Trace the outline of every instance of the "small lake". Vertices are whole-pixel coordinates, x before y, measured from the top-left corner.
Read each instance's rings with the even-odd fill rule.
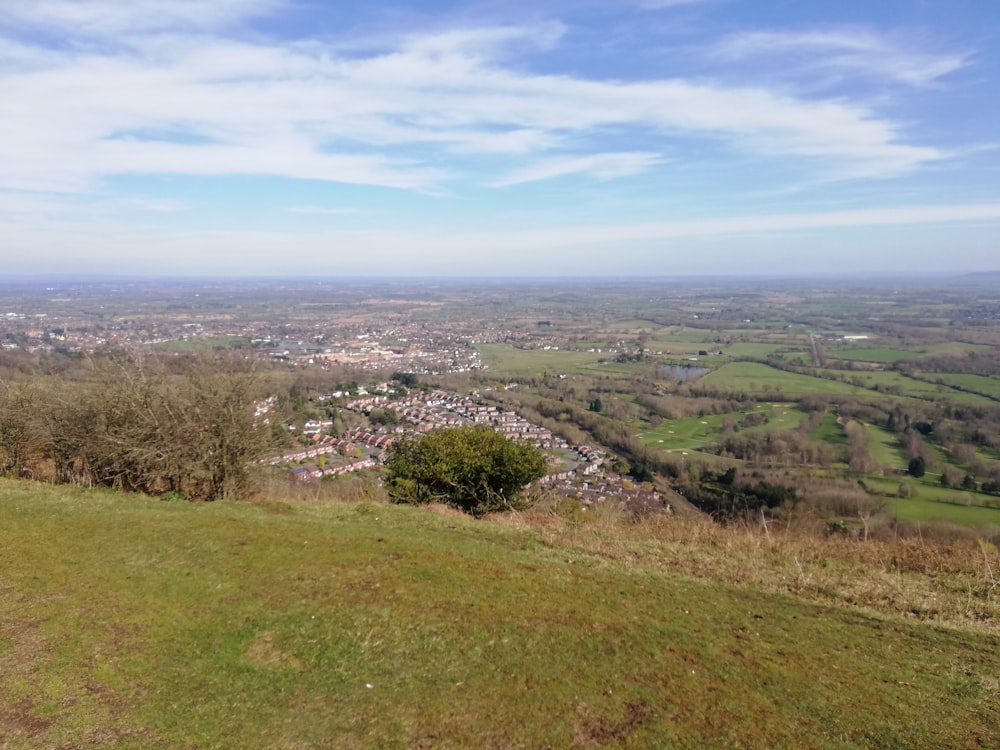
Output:
[[[680,365],[664,365],[659,368],[660,375],[681,382],[696,379],[710,372],[710,368],[694,366]]]

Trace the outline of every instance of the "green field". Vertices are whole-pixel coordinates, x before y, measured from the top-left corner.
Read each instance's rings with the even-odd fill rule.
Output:
[[[222,349],[249,348],[250,344],[248,337],[234,336],[207,336],[185,340],[179,340],[167,341],[156,344],[157,348],[170,351],[185,352],[209,351]]]
[[[1000,498],[980,493],[962,491],[958,489],[941,487],[933,479],[917,480],[910,477],[903,476],[896,478],[865,478],[866,485],[889,496],[887,500],[900,521],[927,522],[943,521],[948,523],[1000,530]],[[908,498],[894,497],[900,484],[908,485],[914,495]]]
[[[806,418],[806,414],[798,409],[792,404],[759,404],[758,410],[763,411],[769,415],[769,421],[763,425],[746,428],[748,432],[763,430],[793,430],[798,428]]]
[[[670,327],[661,329],[656,332],[654,338],[658,341],[704,345],[705,342],[719,337],[718,332],[680,327]]]
[[[835,445],[843,445],[847,443],[847,437],[844,427],[838,419],[837,415],[829,413],[824,415],[817,426],[810,432],[808,437],[812,440],[816,440]]]
[[[662,326],[647,319],[630,319],[628,320],[621,320],[610,323],[605,327],[610,331],[619,331],[632,332],[645,331],[654,332],[658,330],[663,330]]]
[[[904,349],[884,347],[840,347],[827,349],[827,356],[831,358],[864,362],[887,363],[912,359],[926,353],[926,349]]]
[[[902,395],[929,400],[943,400],[985,404],[995,403],[990,399],[971,393],[964,393],[945,386],[914,379],[896,372],[887,371],[867,372],[857,375],[869,389],[877,386],[882,391],[891,393],[896,392]]]
[[[680,341],[673,339],[651,339],[647,344],[647,348],[654,352],[663,352],[665,357],[669,357],[673,355],[680,356],[697,356],[699,351],[708,350],[711,345],[699,341],[693,342]],[[714,345],[714,350],[718,349],[718,345]]]
[[[712,441],[722,432],[724,419],[728,418],[738,420],[742,415],[734,413],[726,415],[710,415],[703,417],[694,417],[676,420],[665,420],[656,430],[646,430],[638,433],[637,437],[646,444],[667,450],[696,450],[708,442]]]
[[[927,373],[922,376],[934,380],[940,380],[948,384],[991,396],[996,399],[1000,399],[1000,377],[988,377],[970,374],[959,374]]]
[[[996,529],[1000,529],[1000,510],[987,507],[937,501],[922,497],[918,494],[916,498],[888,498],[897,519],[901,521],[918,522],[945,522],[963,525]]]
[[[756,555],[757,565],[773,566],[774,589],[803,591],[801,597],[728,582],[747,567],[741,556],[724,581],[674,572],[705,554],[695,542],[619,536],[605,546],[603,533],[476,521],[406,507],[331,502],[197,505],[0,481],[0,732],[4,747],[198,748],[438,748],[995,747],[999,741],[1000,638],[989,632],[923,625],[905,617],[806,601],[825,590],[809,582],[840,565],[798,551],[795,564]],[[928,578],[895,572],[892,592],[932,584]]]
[[[902,348],[874,346],[869,347],[859,346],[833,347],[828,349],[828,356],[832,358],[877,363],[888,363],[916,359],[924,355],[969,351],[984,348],[976,345],[959,342],[949,342],[940,344]]]
[[[981,404],[996,403],[990,399],[973,393],[963,393],[947,386],[915,379],[893,371],[856,371],[849,373],[849,378],[856,379],[857,384],[846,383],[839,379],[846,374],[842,371],[828,371],[838,379],[828,379],[788,372],[759,363],[749,362],[733,362],[723,366],[701,379],[702,383],[733,390],[746,390],[756,393],[764,393],[775,390],[794,396],[821,394],[826,395],[837,395],[841,394],[864,395],[866,391],[876,390],[880,393],[936,401],[942,400]],[[807,363],[804,356],[801,363]]]
[[[868,449],[872,459],[881,466],[899,470],[905,470],[909,462],[906,452],[894,434],[889,430],[880,426],[871,424],[864,424],[868,441]]]
[[[599,360],[609,358],[608,354],[561,350],[527,349],[520,349],[507,344],[482,344],[477,347],[485,363],[495,372],[519,375],[530,375],[541,374],[546,371],[558,373],[573,373],[586,372],[596,367]]]
[[[656,430],[646,430],[638,433],[637,437],[647,445],[667,450],[697,450],[709,443],[716,442],[722,433],[725,420],[730,419],[738,424],[745,416],[746,412],[735,412],[726,414],[710,415],[673,420],[665,420]],[[806,415],[789,404],[759,404],[756,411],[768,415],[768,423],[746,429],[748,431],[790,429],[794,429],[800,425]]]
[[[788,352],[795,349],[787,343],[769,343],[747,342],[739,342],[722,347],[723,354],[730,357],[737,358],[743,357],[752,358],[764,358],[779,352]],[[809,356],[808,345],[802,349],[803,353]]]
[[[735,362],[723,366],[700,379],[699,383],[729,390],[743,390],[755,393],[779,392],[792,396],[800,396],[816,394],[857,394],[863,390],[846,383],[787,372],[763,364],[748,362]]]

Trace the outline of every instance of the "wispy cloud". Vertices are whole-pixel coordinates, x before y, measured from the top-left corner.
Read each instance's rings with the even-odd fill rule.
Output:
[[[662,160],[658,154],[634,152],[632,153],[604,153],[572,158],[550,159],[519,169],[491,184],[495,187],[504,187],[529,182],[545,180],[574,174],[587,174],[600,179],[610,179],[630,175],[645,170]]]
[[[959,223],[985,221],[1000,221],[1000,203],[908,206],[903,208],[882,208],[847,211],[726,217],[698,220],[551,229],[526,233],[524,239],[530,235],[535,242],[581,244],[586,244],[752,234],[763,232],[781,232],[819,229],[882,226],[914,226],[938,223]]]
[[[288,210],[293,213],[338,216],[363,215],[371,212],[362,209],[347,207],[326,207],[306,205],[307,206],[298,206],[292,207]]]
[[[130,198],[124,201],[125,205],[145,211],[157,213],[175,213],[189,209],[188,205],[180,201],[144,198]]]
[[[653,268],[670,273],[682,260],[688,270],[700,265],[687,254],[670,262],[669,244],[652,256],[643,245],[675,241],[732,238],[745,242],[766,236],[769,240],[791,235],[800,243],[799,233],[817,230],[944,225],[994,224],[1000,221],[1000,203],[933,205],[795,214],[747,215],[664,222],[551,226],[542,228],[470,231],[371,229],[367,230],[265,231],[203,231],[126,229],[111,224],[70,221],[40,225],[23,224],[16,227],[8,239],[36,259],[12,270],[21,271],[37,268],[38,257],[56,260],[52,248],[57,245],[66,258],[84,253],[93,267],[120,272],[162,271],[163,258],[182,261],[187,273],[223,273],[237,266],[245,273],[275,273],[274,248],[315,258],[312,272],[370,273],[372,261],[389,263],[400,272],[463,274],[496,267],[519,268],[508,264],[513,260],[541,272],[566,274],[578,267],[567,267],[562,251],[572,249],[575,257],[616,257],[616,267],[624,273]],[[868,245],[854,253],[874,267],[908,270],[900,259],[872,254]],[[330,254],[325,265],[316,257],[316,248],[350,248],[350,254]],[[935,268],[961,270],[952,259],[941,259]],[[763,268],[764,258],[752,261],[751,267]],[[839,258],[827,258],[827,267],[836,267]],[[730,270],[700,266],[703,271],[725,272]],[[133,253],[135,247],[143,247],[144,254]],[[471,246],[478,249],[473,258],[468,251]],[[503,259],[501,265],[488,259]],[[991,250],[982,257],[992,258]]]
[[[117,34],[130,31],[158,31],[184,29],[214,29],[275,10],[288,4],[286,0],[129,0],[32,0],[28,2],[5,2],[0,10],[0,21],[14,22],[53,29],[71,30],[74,34],[97,35]]]
[[[423,56],[463,54],[478,57],[495,57],[512,49],[526,46],[541,49],[547,49],[555,46],[565,33],[565,25],[555,22],[543,22],[530,27],[520,26],[507,26],[458,28],[440,32],[405,36],[402,46],[407,51]]]
[[[885,79],[913,86],[925,86],[969,65],[970,55],[964,52],[935,52],[919,49],[915,43],[898,37],[880,34],[865,28],[839,27],[798,31],[752,31],[737,33],[726,38],[715,48],[719,55],[730,60],[742,60],[757,57],[796,58],[796,65],[790,71],[823,70],[844,74]]]
[[[708,0],[636,0],[638,6],[643,9],[656,10],[681,6],[698,4],[706,2]]]
[[[510,185],[561,176],[623,177],[656,166],[653,154],[626,150],[638,133],[645,147],[662,152],[679,139],[695,139],[749,154],[811,160],[818,171],[851,177],[899,175],[950,155],[932,145],[910,144],[898,123],[850,101],[799,98],[761,87],[735,87],[677,78],[638,81],[602,80],[577,74],[540,74],[506,61],[517,47],[547,48],[557,44],[566,29],[557,23],[463,29],[400,37],[391,45],[345,55],[318,40],[287,42],[243,41],[219,29],[279,6],[279,0],[138,0],[129,4],[103,0],[41,0],[4,10],[5,18],[21,24],[58,24],[67,33],[116,32],[114,52],[89,44],[47,48],[8,44],[8,53],[26,61],[0,76],[4,113],[0,121],[0,189],[90,191],[105,177],[124,174],[263,175],[427,191],[453,182]],[[877,53],[873,39],[851,52],[845,41],[829,36],[798,38],[779,36],[776,43],[789,49],[826,44],[843,55],[870,61]],[[725,48],[731,56],[754,55],[767,39],[746,35],[730,39]],[[919,81],[948,66],[941,61],[908,74]]]

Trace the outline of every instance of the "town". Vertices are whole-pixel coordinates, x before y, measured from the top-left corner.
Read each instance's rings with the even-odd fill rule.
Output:
[[[380,423],[376,428],[351,427],[340,436],[329,434],[334,420],[309,419],[302,425],[301,434],[306,446],[272,456],[265,460],[270,466],[286,466],[291,480],[306,482],[373,468],[386,463],[389,449],[397,441],[439,428],[485,424],[508,439],[528,442],[542,448],[548,457],[549,471],[539,482],[566,497],[578,500],[583,510],[595,504],[614,502],[632,511],[672,513],[672,509],[655,489],[602,470],[607,453],[586,445],[569,446],[566,441],[546,428],[531,423],[514,412],[488,403],[488,391],[484,394],[475,391],[467,396],[437,390],[409,392],[404,388],[402,396],[380,395],[400,392],[392,383],[380,383],[374,387],[376,394],[361,393],[356,399],[339,391],[316,396],[319,405],[328,406],[340,403],[344,409],[369,418],[377,410]],[[268,412],[266,403],[257,410],[262,415]],[[383,424],[389,414],[394,425]]]

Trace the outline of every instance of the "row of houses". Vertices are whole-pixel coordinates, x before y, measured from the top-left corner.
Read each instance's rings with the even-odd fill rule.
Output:
[[[354,452],[357,446],[347,438],[334,438],[330,436],[320,436],[316,444],[306,448],[298,449],[275,456],[268,460],[269,465],[277,465],[287,463],[299,462],[317,458],[321,456],[333,454],[347,455]]]
[[[376,466],[376,460],[369,456],[334,465],[322,466],[299,466],[289,470],[289,478],[296,481],[304,481],[318,480],[325,476],[333,476],[345,474]]]
[[[372,448],[376,448],[382,450],[387,450],[400,438],[400,434],[392,433],[372,432],[359,427],[354,427],[345,432],[344,438],[357,442]]]
[[[416,426],[417,431],[427,431],[434,428],[467,425],[483,425],[490,426],[508,438],[530,442],[544,449],[563,448],[568,447],[564,440],[554,435],[548,429],[532,423],[512,411],[499,407],[482,404],[471,395],[467,396],[439,391],[401,399],[393,403],[400,416]]]

